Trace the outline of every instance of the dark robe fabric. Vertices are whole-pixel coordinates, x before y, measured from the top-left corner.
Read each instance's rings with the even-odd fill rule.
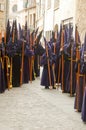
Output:
[[[0,93],[3,93],[5,91],[6,87],[6,79],[5,76],[6,74],[5,71],[6,73],[5,68],[5,62],[4,58],[5,54],[5,47],[4,38],[2,38],[2,43],[0,43]]]
[[[85,85],[84,93],[82,106],[82,110],[81,117],[84,122],[86,122],[86,87]]]
[[[76,82],[76,93],[75,100],[74,109],[75,109],[79,112],[81,112],[82,108],[83,96],[83,86],[84,80],[84,76],[80,76],[79,79],[79,86]]]
[[[35,80],[34,73],[34,69],[33,71],[34,67],[34,57],[33,59],[34,55],[34,51],[32,49],[31,50],[29,45],[27,42],[25,45],[24,57],[24,61],[23,72],[23,83],[28,83],[29,81],[30,80]],[[33,77],[30,77],[30,72],[31,70],[30,70],[32,68],[32,73],[31,76]],[[32,79],[30,79],[30,78],[31,78]]]
[[[48,70],[48,66],[46,65],[44,65],[43,68],[41,81],[41,85],[46,87],[50,86],[49,77]],[[53,74],[52,67],[50,67],[50,71],[51,79],[51,84],[54,88],[54,78]]]
[[[75,66],[75,62],[72,63],[72,81],[71,80],[71,76],[70,78],[71,74],[71,65],[69,60],[68,62],[69,66],[67,65],[68,68],[67,67],[66,71],[68,71],[67,76],[65,82],[65,92],[69,93],[74,95],[75,94],[76,86],[76,73],[74,68]],[[71,85],[71,81],[72,82],[72,86],[69,85]],[[71,87],[72,87],[72,88],[71,89]],[[68,70],[67,70],[67,69],[68,69]]]
[[[77,71],[78,64],[80,64],[80,70],[78,71],[80,71],[78,75],[79,77],[78,81],[77,79],[76,82],[76,93],[74,105],[74,109],[77,109],[78,112],[81,112],[82,108],[83,96],[83,89],[85,84],[84,81],[85,83],[84,78],[85,70],[84,63],[83,59],[80,59],[80,61],[77,61],[76,66],[76,73]]]
[[[29,81],[29,63],[28,56],[24,56],[24,64],[23,77],[23,83],[28,83]]]
[[[62,72],[63,76],[63,88],[62,89],[64,90],[61,90],[65,93],[70,93],[71,96],[73,96],[75,92],[76,88],[76,73],[74,67],[75,69],[75,60],[74,62],[75,58],[75,50],[73,48],[70,47],[72,47],[71,44],[72,43],[67,43],[69,44],[65,44],[62,51],[60,53],[60,58],[63,54],[63,59],[64,61],[62,63],[64,68],[63,73]],[[73,52],[72,57],[72,67],[71,64],[71,49],[72,49],[72,54]],[[71,80],[71,69],[72,71],[72,81]],[[61,85],[62,83],[62,76],[61,74]],[[71,81],[72,83],[72,87],[71,85]]]
[[[21,62],[21,56],[19,55],[15,55],[12,59],[12,83],[13,87],[19,87],[20,85],[20,76]]]
[[[43,70],[41,80],[41,85],[47,87],[51,86],[50,85],[49,77],[48,66],[48,61],[46,61],[49,60],[50,70],[51,80],[51,84],[54,88],[54,75],[53,71],[52,66],[56,61],[56,56],[51,52],[49,52],[49,59],[47,59],[46,53],[45,52],[41,58],[41,62],[40,65],[43,66]]]
[[[61,71],[61,67],[59,68],[59,61],[60,61],[59,57],[57,57],[55,65],[55,71],[56,83],[60,82],[59,83],[61,82],[61,76],[60,74],[60,78],[58,82],[58,73],[60,68],[60,73]]]
[[[83,96],[82,109],[81,116],[82,120],[86,123],[86,55],[85,57],[86,53],[85,54],[84,56],[84,52],[86,52],[86,35],[85,33],[84,44],[82,46],[82,58],[84,62],[83,61],[82,69],[84,76],[84,90],[83,88],[84,91]]]
[[[12,44],[12,39],[11,37],[7,45],[6,46],[6,53],[10,60],[11,61],[12,59],[12,65],[11,63],[12,69],[12,86],[15,87],[19,87],[20,85],[20,76],[21,62],[21,55],[22,41],[17,41],[13,43]]]
[[[3,93],[5,90],[6,89],[5,80],[4,70],[2,66],[2,62],[0,60],[0,93]]]
[[[69,92],[70,79],[68,78],[70,78],[69,73],[70,75],[70,61],[66,59],[65,58],[64,65],[64,90],[65,94],[67,92]]]
[[[35,55],[34,60],[34,69],[36,77],[39,77],[40,75],[40,66],[39,68],[40,64],[40,59],[38,55]]]
[[[70,62],[69,58],[70,60],[70,55],[68,54],[66,50],[67,50],[67,48],[65,49],[64,47],[64,50],[60,52],[61,64],[61,70],[62,74],[61,72],[61,88],[64,93],[69,93],[70,91]],[[62,75],[63,77],[63,89],[62,86]],[[63,73],[62,70],[62,63],[64,68],[63,71]],[[63,63],[62,61],[62,57],[61,57],[63,54]]]
[[[56,53],[57,57],[55,65],[55,69],[56,79],[56,83],[61,83],[61,62],[60,64],[61,60],[60,51],[60,46],[61,40],[60,42],[61,38],[61,33],[60,35],[61,31],[58,35],[58,37],[56,43]],[[59,76],[60,76],[60,77],[59,78]]]
[[[60,62],[59,58],[59,54],[60,44],[59,39],[57,40],[53,38],[50,39],[50,44],[52,51],[55,55],[57,55],[56,61],[54,65],[54,71],[55,79],[55,83],[58,83],[58,78],[59,64],[59,60]]]

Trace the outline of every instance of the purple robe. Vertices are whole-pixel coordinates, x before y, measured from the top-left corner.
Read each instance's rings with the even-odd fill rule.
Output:
[[[79,85],[76,86],[76,94],[75,101],[74,108],[77,109],[78,112],[81,112],[82,107],[83,95],[83,86],[84,80],[84,76],[80,76],[79,81]]]
[[[41,66],[43,66],[43,70],[42,74],[41,83],[42,86],[48,86],[46,87],[50,86],[49,78],[48,69],[48,65],[47,60],[46,53],[44,53],[41,59]],[[50,53],[49,58],[50,56],[49,60],[50,64],[50,70],[51,80],[51,84],[54,88],[54,76],[52,68],[53,62],[54,64],[56,59],[55,55],[52,54],[54,53]]]
[[[2,63],[0,61],[0,93],[3,93],[4,92],[6,88],[5,84],[5,80],[4,69],[2,67]]]
[[[82,111],[81,116],[83,121],[86,122],[86,87],[85,87],[83,99],[82,107]]]

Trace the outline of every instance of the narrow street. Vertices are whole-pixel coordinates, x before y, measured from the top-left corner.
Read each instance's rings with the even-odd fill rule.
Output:
[[[69,94],[63,94],[60,89],[58,90],[46,90],[40,86],[40,80],[38,77],[36,80],[31,83],[22,85],[22,87],[14,88],[13,87],[10,91],[6,90],[5,93],[1,94],[0,95],[0,130],[86,130],[86,124],[83,123],[81,119],[81,113],[76,112],[74,109],[74,97],[70,97]]]

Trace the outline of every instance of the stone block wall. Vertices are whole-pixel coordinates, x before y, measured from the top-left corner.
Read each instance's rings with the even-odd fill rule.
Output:
[[[83,44],[85,34],[86,32],[86,0],[77,0],[76,5],[76,24],[78,27],[78,28],[80,35],[81,41]]]

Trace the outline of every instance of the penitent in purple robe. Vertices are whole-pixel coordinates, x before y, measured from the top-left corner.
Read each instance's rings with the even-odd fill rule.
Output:
[[[47,60],[46,53],[44,53],[41,59],[41,66],[43,66],[43,70],[42,74],[41,83],[42,86],[49,87],[50,85],[49,79],[48,68]],[[50,70],[51,80],[51,84],[54,88],[54,77],[52,67],[53,62],[54,63],[56,58],[54,54],[53,56],[53,53],[49,54],[52,56],[49,56],[53,58],[50,58],[49,62],[50,60]]]
[[[0,93],[3,93],[5,90],[6,89],[5,82],[4,69],[2,67],[2,63],[0,61]]]
[[[82,119],[85,123],[86,121],[86,87],[85,87],[83,99],[82,108],[82,114],[81,112]]]

